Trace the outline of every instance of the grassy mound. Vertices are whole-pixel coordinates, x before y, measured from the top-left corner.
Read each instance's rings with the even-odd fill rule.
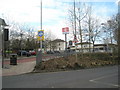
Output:
[[[76,60],[76,56],[74,55],[72,55],[70,56],[57,58],[46,61],[40,63],[36,66],[35,67],[34,71],[32,72],[49,72],[60,71],[71,70],[75,70],[89,68],[104,66],[110,65],[114,65],[118,64],[118,61],[120,60],[116,60],[114,59],[113,61],[113,57],[112,57],[108,54],[102,53],[98,53],[96,54],[84,54],[82,59],[81,57],[81,54],[78,54],[77,57],[77,62]]]

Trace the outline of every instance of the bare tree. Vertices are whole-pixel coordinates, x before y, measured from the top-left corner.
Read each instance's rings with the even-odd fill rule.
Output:
[[[118,15],[113,15],[112,19],[110,20],[111,22],[111,28],[113,32],[112,31],[113,35],[113,39],[116,41],[117,41],[118,44],[118,21],[119,15],[117,14]]]
[[[85,3],[81,3],[80,1],[76,3],[74,1],[75,6],[74,4],[74,8],[70,8],[69,11],[69,18],[68,18],[72,27],[73,36],[76,35],[76,38],[81,42],[82,43],[83,42],[83,33],[82,35],[83,31],[82,26],[82,22],[84,19],[84,17],[85,19],[88,13],[88,8],[86,4]],[[81,49],[81,50],[83,54],[83,44],[82,44],[81,43]],[[79,38],[77,38],[77,37],[81,37]]]
[[[80,38],[81,45],[82,55],[82,59],[83,57],[83,43],[82,45],[83,39],[83,34],[82,33],[83,31],[81,27],[82,27],[82,24],[81,23],[84,18],[86,18],[86,17],[88,13],[88,8],[85,4],[84,2],[83,5],[80,1],[78,4],[78,16],[76,16],[76,18],[78,22],[78,27]]]
[[[10,19],[7,17],[5,17],[5,19],[8,23],[10,27],[9,30],[9,34],[10,32],[9,36],[10,34],[9,40],[10,38],[9,42],[10,46],[9,47],[10,49],[15,51],[16,52],[19,50],[26,49],[24,50],[35,49],[36,44],[35,43],[36,39],[35,41],[35,34],[33,30],[34,28],[29,25],[28,25],[25,23],[21,23],[15,22],[15,21]]]
[[[92,29],[90,33],[90,38],[93,45],[92,44],[93,48],[93,53],[94,51],[94,45],[96,41],[99,37],[100,31],[100,24],[98,19],[97,19],[95,20],[94,20],[92,24],[92,28],[90,29]]]
[[[50,48],[50,52],[51,51],[53,47],[52,46],[51,41],[56,39],[56,36],[50,31],[49,31],[45,33],[45,37],[44,46],[46,52],[48,47]]]
[[[89,6],[87,17],[84,21],[85,22],[85,27],[86,29],[85,30],[88,33],[88,42],[89,42],[89,52],[91,52],[91,42],[93,44],[92,46],[93,46],[93,52],[94,52],[94,44],[95,44],[95,42],[98,38],[99,37],[99,33],[100,33],[100,26],[102,25],[99,23],[100,22],[99,19],[97,17],[93,17],[93,15],[92,15],[92,6]],[[87,28],[86,27],[87,27]],[[86,38],[87,39],[87,38]]]

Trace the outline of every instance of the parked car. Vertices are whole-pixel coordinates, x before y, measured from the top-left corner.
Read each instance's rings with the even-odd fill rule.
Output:
[[[33,50],[28,52],[32,55],[36,55],[36,51]]]
[[[20,55],[25,56],[31,56],[31,53],[28,52],[24,50],[19,50],[17,53],[17,55],[22,56]]]
[[[50,51],[45,52],[48,54],[54,54],[54,52]]]
[[[54,51],[54,53],[61,53],[58,51]]]

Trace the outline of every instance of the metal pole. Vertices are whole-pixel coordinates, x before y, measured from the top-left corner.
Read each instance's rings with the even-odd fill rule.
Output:
[[[42,40],[40,41],[39,39],[39,46],[37,46],[41,49],[39,50],[38,51],[36,57],[36,65],[37,65],[42,62]],[[42,31],[42,0],[40,0],[40,6],[41,4],[40,11],[40,16],[41,14],[40,19],[40,28]],[[41,40],[41,37],[40,38]]]
[[[23,33],[22,35],[22,29],[21,32],[20,36],[21,36],[20,44],[21,54],[21,58],[22,56],[22,37]]]
[[[42,0],[41,1],[41,31],[42,29]],[[41,47],[41,53],[42,51],[42,41],[41,39],[40,49]]]
[[[67,34],[65,34],[65,40],[66,44],[65,47],[65,51],[67,51]]]

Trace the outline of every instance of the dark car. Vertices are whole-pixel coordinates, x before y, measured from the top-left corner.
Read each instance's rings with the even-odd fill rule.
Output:
[[[20,55],[25,56],[30,56],[32,55],[28,52],[24,50],[19,50],[17,54],[17,55],[22,56]]]
[[[54,51],[54,53],[61,53],[58,51]]]
[[[55,53],[51,51],[47,51],[47,54],[53,54]]]

